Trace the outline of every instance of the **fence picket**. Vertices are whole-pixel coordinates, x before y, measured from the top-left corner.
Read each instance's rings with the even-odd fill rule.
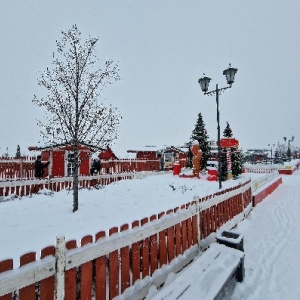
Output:
[[[181,227],[182,243],[182,252],[184,253],[187,249],[187,224],[186,220],[185,220],[181,222]],[[181,208],[181,210],[185,210],[185,205],[182,205]]]
[[[93,277],[92,272],[92,261],[89,261],[89,262],[82,264],[80,270],[80,283],[81,299],[91,300],[92,298],[92,281]],[[93,239],[91,235],[86,235],[88,236],[84,236],[81,240],[81,247],[82,247],[93,242]]]
[[[50,276],[52,277],[49,277],[40,281],[40,300],[47,300],[54,299],[55,289],[55,280],[54,276]],[[41,250],[41,259],[45,258],[47,256],[55,256],[55,247],[53,246],[49,246]]]
[[[175,257],[175,248],[174,244],[175,240],[174,226],[172,226],[167,229],[167,248],[168,262],[171,262]],[[170,214],[174,213],[173,212],[173,210],[169,210],[165,213]]]
[[[120,253],[121,251],[120,257],[121,255],[121,293],[123,293],[127,287],[128,288],[130,285],[130,257],[129,246],[127,246],[122,248],[121,247]],[[129,229],[129,225],[128,224],[124,224],[120,227],[120,231],[122,232],[125,231]]]
[[[71,269],[66,271],[65,274],[65,300],[76,300],[77,298],[77,268],[73,268]],[[71,240],[67,242],[66,243],[66,249],[69,250],[74,249],[77,247],[77,243],[76,240]]]
[[[109,299],[111,300],[115,297],[119,295],[119,257],[118,250],[115,250],[109,254]],[[111,236],[116,233],[118,233],[118,227],[114,227],[109,230],[109,236]]]
[[[131,253],[132,271],[132,280],[133,284],[138,280],[140,279],[140,243],[138,242],[132,244]],[[132,222],[132,228],[140,227],[139,226],[139,221],[136,221]]]
[[[182,255],[181,244],[181,228],[180,223],[177,223],[175,226],[175,243],[176,257],[178,257],[181,253]],[[176,207],[174,210],[174,212],[177,212],[179,209],[179,207]]]
[[[152,276],[155,270],[157,270],[158,266],[158,247],[157,238],[157,234],[155,234],[150,236],[150,275]],[[150,218],[150,222],[157,220],[157,216],[156,215],[152,215]]]
[[[20,289],[19,292],[19,300],[22,300],[35,299],[35,284],[32,284],[30,285]],[[34,252],[30,252],[25,254],[20,257],[20,266],[23,266],[32,262],[36,260],[36,253]]]
[[[149,240],[148,238],[144,238],[142,242],[141,263],[142,261],[142,278],[144,278],[149,275]],[[141,226],[142,226],[148,223],[148,218],[143,218],[141,221]]]
[[[193,244],[193,238],[192,225],[192,221],[191,217],[186,220],[187,228],[187,236],[188,248],[190,248]],[[187,210],[189,208],[191,204],[189,203],[185,205]]]
[[[98,258],[97,258],[95,262],[95,285],[96,287],[95,292],[96,300],[106,299],[106,273],[107,269],[106,267],[107,263],[107,259],[106,256],[102,256]],[[105,231],[99,231],[95,236],[95,240],[97,241],[103,238],[105,238],[106,234]]]
[[[8,260],[0,261],[0,275],[3,272],[8,271],[13,269],[13,259],[6,259]],[[9,294],[7,294],[3,296],[0,296],[0,300],[12,300],[13,298],[13,294],[11,293]]]
[[[159,263],[160,267],[161,267],[166,264],[167,264],[167,256],[166,239],[166,232],[165,230],[161,230],[159,233]],[[161,219],[165,214],[165,212],[161,212],[160,214],[159,212],[158,218]]]

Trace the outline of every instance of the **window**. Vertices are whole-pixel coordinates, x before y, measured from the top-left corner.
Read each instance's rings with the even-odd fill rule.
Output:
[[[73,152],[69,152],[67,156],[67,176],[73,176],[74,174],[75,163],[74,154]]]

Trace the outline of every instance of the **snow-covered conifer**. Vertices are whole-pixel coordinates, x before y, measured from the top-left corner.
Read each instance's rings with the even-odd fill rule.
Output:
[[[193,140],[197,141],[202,152],[201,167],[201,169],[205,169],[208,161],[211,155],[210,150],[210,145],[208,139],[209,137],[205,128],[205,124],[201,113],[200,114],[199,112],[197,121],[194,130],[192,131],[191,140],[192,142]]]

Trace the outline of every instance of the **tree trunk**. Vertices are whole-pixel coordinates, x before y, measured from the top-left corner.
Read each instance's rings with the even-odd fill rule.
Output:
[[[75,143],[75,150],[74,155],[75,163],[74,161],[75,167],[74,165],[73,183],[73,212],[76,212],[78,209],[78,178],[79,162],[79,158],[78,143]]]

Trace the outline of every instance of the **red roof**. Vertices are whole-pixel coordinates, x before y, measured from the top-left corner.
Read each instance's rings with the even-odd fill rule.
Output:
[[[99,159],[102,160],[117,159],[118,159],[116,155],[114,153],[108,145],[107,148],[107,149],[99,154]]]

